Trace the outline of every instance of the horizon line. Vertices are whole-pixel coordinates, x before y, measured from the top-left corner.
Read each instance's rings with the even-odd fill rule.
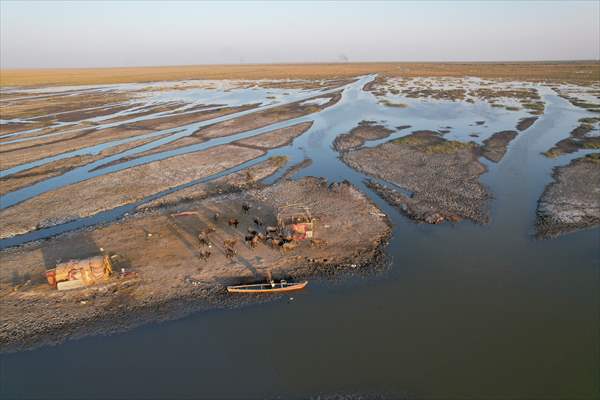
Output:
[[[163,68],[168,67],[172,68],[195,67],[224,66],[232,67],[239,66],[278,66],[301,65],[337,65],[366,64],[524,64],[579,63],[600,63],[600,58],[598,59],[550,59],[528,60],[490,60],[468,61],[421,61],[417,60],[409,61],[350,61],[294,62],[256,63],[215,63],[193,64],[173,64],[151,65],[132,65],[126,66],[122,65],[106,66],[92,66],[32,67],[16,67],[0,68],[0,71],[21,70],[67,70],[74,69],[83,70],[87,69],[91,70],[96,69],[122,69],[145,68]]]

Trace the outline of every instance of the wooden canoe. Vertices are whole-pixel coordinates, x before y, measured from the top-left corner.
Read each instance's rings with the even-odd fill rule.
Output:
[[[283,281],[278,283],[272,283],[254,284],[246,285],[228,286],[226,290],[230,293],[275,293],[288,292],[300,290],[304,289],[308,283],[308,281],[298,282],[287,282]]]

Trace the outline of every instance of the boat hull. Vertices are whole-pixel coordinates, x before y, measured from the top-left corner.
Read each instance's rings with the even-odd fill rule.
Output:
[[[295,291],[301,290],[305,288],[309,281],[303,281],[305,282],[293,283],[289,283],[285,285],[278,284],[276,283],[274,287],[269,284],[248,285],[230,286],[227,287],[227,291],[230,293],[279,293]]]

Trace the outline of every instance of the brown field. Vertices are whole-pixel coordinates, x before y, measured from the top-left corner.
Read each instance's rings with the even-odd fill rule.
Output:
[[[390,76],[414,77],[439,76],[476,76],[484,78],[500,78],[524,80],[547,80],[577,82],[600,81],[600,61],[561,62],[557,61],[542,62],[469,63],[340,63],[318,64],[271,64],[172,66],[156,67],[87,68],[51,69],[6,69],[0,71],[0,86],[74,85],[161,81],[166,80],[203,79],[321,79],[339,77],[350,77],[375,72]]]

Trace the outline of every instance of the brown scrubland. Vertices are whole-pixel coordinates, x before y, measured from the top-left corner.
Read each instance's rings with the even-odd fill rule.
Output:
[[[0,72],[0,86],[73,85],[163,81],[191,79],[327,79],[337,77],[353,77],[366,74],[377,73],[388,76],[416,77],[463,76],[475,76],[485,78],[500,78],[538,81],[543,80],[551,80],[577,82],[600,80],[600,62],[596,61],[564,62],[549,61],[545,62],[453,63],[396,62],[376,63],[335,63],[313,64],[269,64],[170,66],[148,67],[91,68],[41,69],[5,69]]]

